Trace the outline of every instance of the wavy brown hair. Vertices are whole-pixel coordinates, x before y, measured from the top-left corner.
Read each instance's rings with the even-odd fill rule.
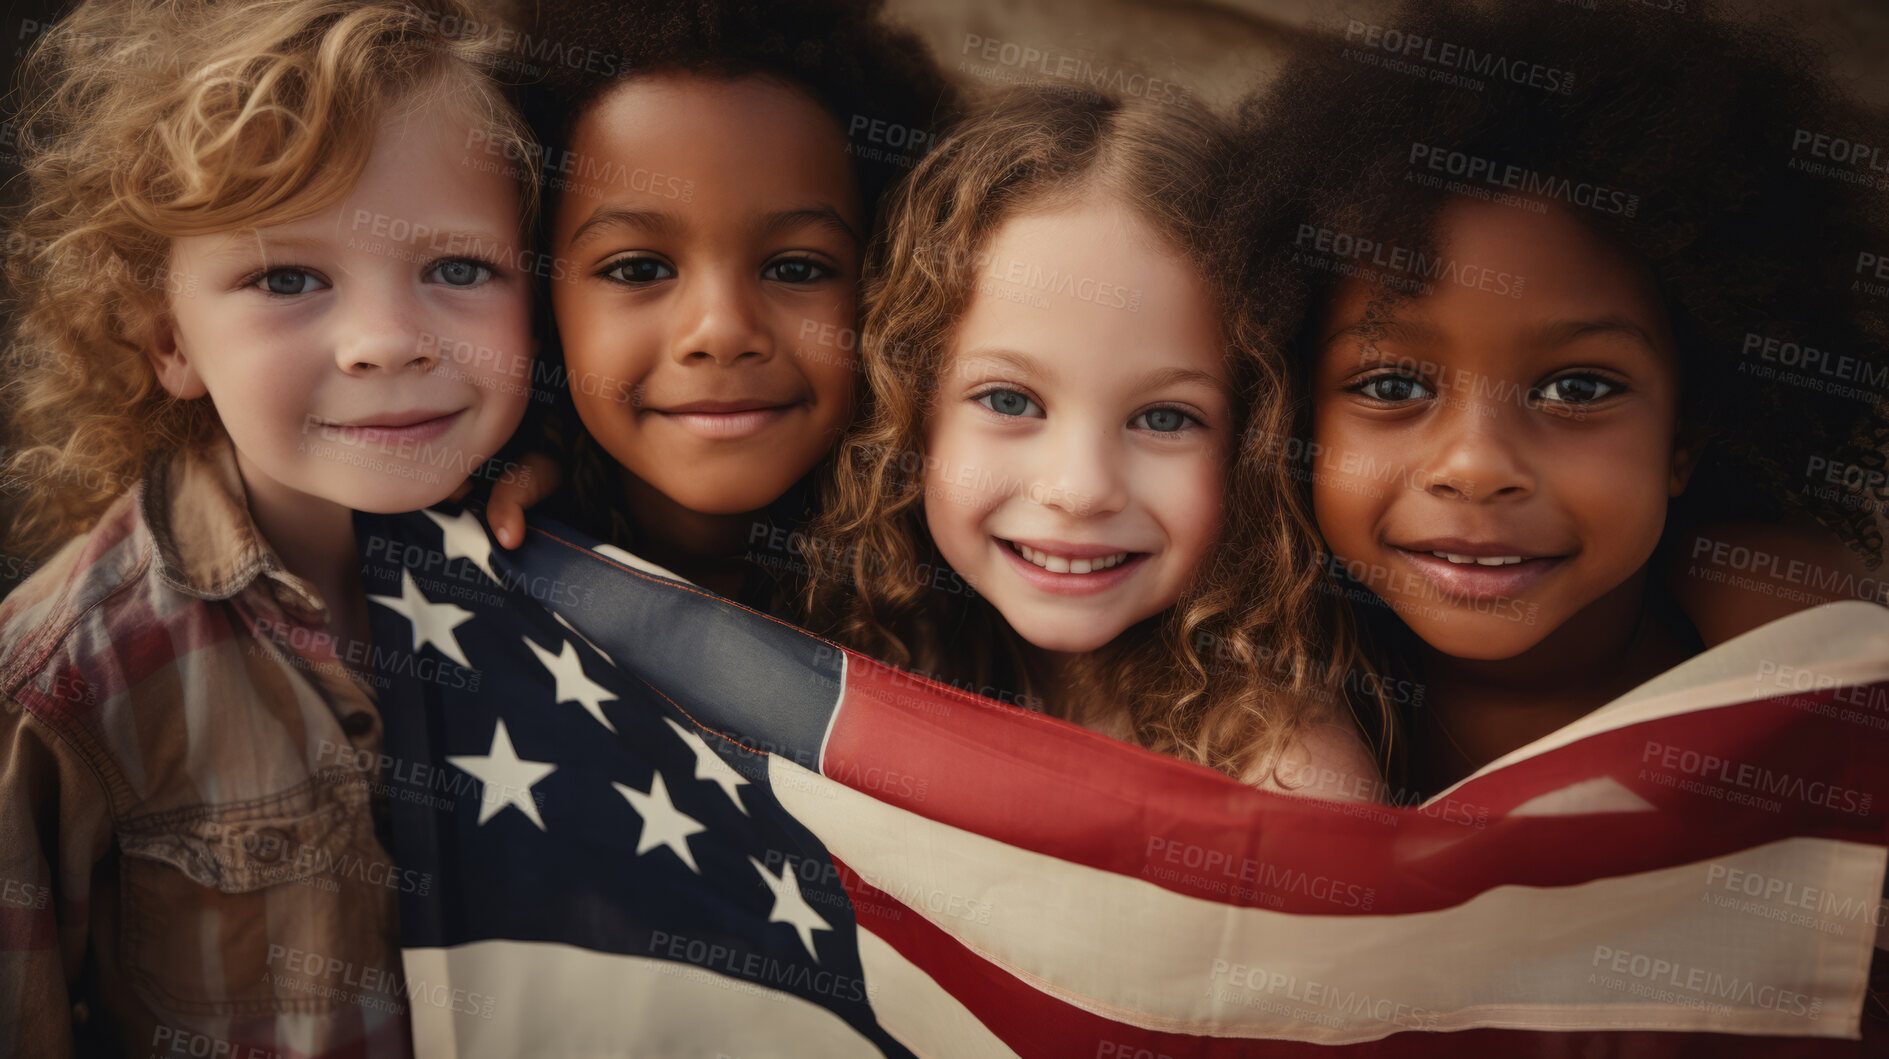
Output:
[[[0,465],[0,487],[17,507],[7,537],[16,554],[40,557],[86,529],[156,455],[206,443],[221,432],[208,398],[179,402],[162,388],[143,350],[168,315],[170,240],[174,237],[280,224],[330,208],[349,191],[365,166],[377,128],[400,113],[448,97],[528,172],[530,135],[487,70],[502,58],[495,31],[486,32],[456,0],[269,0],[240,4],[154,0],[96,0],[82,4],[35,43],[25,65],[19,118],[23,193],[7,224],[5,269],[12,297],[10,341],[3,364],[10,447]],[[526,179],[522,222],[529,222],[536,190]]]
[[[1114,196],[1141,215],[1197,273],[1221,307],[1236,305],[1209,265],[1213,211],[1221,189],[1227,130],[1204,111],[1035,88],[1016,91],[968,119],[919,165],[889,201],[886,224],[869,257],[859,353],[866,382],[857,424],[840,443],[822,511],[802,549],[813,576],[807,597],[811,621],[859,650],[943,680],[982,689],[1015,687],[1058,717],[1093,721],[1108,705],[1121,704],[1136,743],[1241,776],[1270,758],[1332,700],[1319,690],[1342,682],[1327,630],[1316,625],[1315,533],[1308,509],[1266,440],[1290,431],[1286,366],[1274,346],[1252,343],[1241,319],[1223,312],[1229,368],[1242,422],[1227,478],[1226,520],[1218,543],[1176,605],[1123,633],[1049,688],[1014,631],[988,602],[967,592],[940,592],[925,571],[948,569],[930,536],[923,513],[923,430],[954,330],[973,289],[979,254],[1003,223],[1027,210],[1056,208],[1096,194]]]

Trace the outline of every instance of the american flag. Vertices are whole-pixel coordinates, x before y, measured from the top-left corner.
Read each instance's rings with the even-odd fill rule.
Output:
[[[1058,721],[895,670],[698,588],[628,554],[535,519],[525,547],[501,550],[473,512],[448,506],[408,516],[357,516],[380,668],[393,848],[402,866],[402,937],[417,1055],[1023,1056],[1522,1055],[1868,1055],[1883,1043],[1860,1039],[1883,903],[1889,791],[1889,611],[1866,603],[1831,604],[1773,624],[1704,654],[1413,808],[1344,804],[1270,794]]]

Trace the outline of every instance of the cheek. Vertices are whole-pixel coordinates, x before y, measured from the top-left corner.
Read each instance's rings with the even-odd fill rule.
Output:
[[[1362,552],[1369,541],[1381,499],[1390,493],[1384,482],[1366,478],[1361,471],[1370,455],[1370,439],[1346,430],[1336,418],[1317,414],[1308,455],[1295,445],[1286,455],[1295,468],[1310,475],[1314,520],[1327,545],[1340,556]]]
[[[1650,553],[1664,527],[1668,501],[1667,489],[1670,466],[1670,439],[1657,431],[1642,429],[1586,438],[1581,449],[1582,459],[1559,461],[1555,485],[1561,504],[1579,524],[1587,547],[1616,558],[1621,565],[1636,566]]]
[[[227,417],[252,418],[302,406],[325,374],[335,371],[336,360],[319,335],[284,318],[246,311],[245,307],[231,306],[222,311],[205,306],[212,311],[179,314],[177,334],[190,364],[194,367]]]
[[[923,475],[924,493],[923,504],[925,520],[933,540],[947,564],[964,569],[974,556],[974,549],[982,534],[979,528],[980,498],[948,483],[946,471],[939,465],[927,467]]]
[[[812,388],[817,413],[823,422],[832,426],[843,426],[851,418],[858,375],[848,354],[834,348],[820,347],[796,347],[796,363]]]
[[[1169,537],[1190,568],[1198,563],[1219,539],[1224,520],[1226,487],[1223,455],[1217,449],[1190,457],[1185,461],[1155,461],[1137,471],[1136,492],[1144,498],[1143,503],[1167,525]]]
[[[1003,497],[992,490],[998,476],[989,470],[992,461],[989,443],[947,411],[927,428],[923,453],[910,456],[923,479],[926,518],[941,549],[947,550],[947,557],[963,547],[962,541],[983,536],[979,527],[982,517],[1000,503]]]
[[[653,335],[657,322],[653,310],[617,304],[600,292],[568,286],[553,297],[554,320],[567,366],[572,373],[591,372],[621,377],[638,365],[654,359]]]

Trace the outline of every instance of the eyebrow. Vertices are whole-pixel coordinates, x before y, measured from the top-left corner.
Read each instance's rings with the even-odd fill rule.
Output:
[[[1548,322],[1531,329],[1529,335],[1534,342],[1548,346],[1560,346],[1591,334],[1617,336],[1635,339],[1651,348],[1659,348],[1647,330],[1629,318],[1616,314],[1610,314],[1599,317],[1559,320]]]
[[[959,354],[952,359],[952,368],[961,372],[963,365],[980,360],[993,361],[1013,369],[1023,375],[1050,378],[1054,378],[1054,372],[1047,370],[1034,359],[1024,353],[1000,348],[977,348]]]
[[[1588,335],[1604,335],[1634,339],[1652,349],[1660,348],[1649,332],[1635,321],[1618,314],[1608,314],[1600,316],[1558,319],[1531,326],[1523,333],[1528,346],[1556,348]],[[1396,319],[1360,321],[1334,332],[1319,348],[1325,350],[1346,336],[1414,341],[1436,337],[1437,331],[1425,324]]]
[[[1371,340],[1384,339],[1415,341],[1434,337],[1437,333],[1435,329],[1426,325],[1395,318],[1373,320],[1362,319],[1334,332],[1321,342],[1318,348],[1323,351],[1346,337]]]
[[[1196,369],[1170,367],[1151,371],[1133,387],[1137,390],[1155,390],[1175,385],[1188,384],[1201,384],[1222,393],[1230,393],[1231,387],[1228,382],[1210,373]]]
[[[1224,380],[1208,372],[1190,368],[1167,367],[1153,369],[1135,382],[1130,388],[1136,391],[1153,390],[1173,385],[1193,383],[1205,385],[1223,394],[1231,393],[1231,386]],[[1011,350],[980,348],[960,354],[954,361],[960,365],[979,360],[990,360],[1010,367],[1027,376],[1054,379],[1056,375],[1027,354]]]
[[[675,214],[658,210],[637,209],[600,204],[573,232],[568,246],[573,249],[606,228],[617,226],[642,228],[659,235],[672,235],[682,228],[680,220]]]
[[[253,230],[235,232],[227,244],[211,252],[207,257],[214,262],[262,255],[267,257],[286,256],[330,250],[339,245],[334,238],[321,236],[263,236]],[[494,231],[482,229],[415,230],[414,237],[404,241],[385,239],[380,241],[393,245],[419,245],[434,249],[442,255],[468,254],[481,249],[496,253],[514,241]]]
[[[569,245],[572,250],[603,230],[613,226],[637,227],[660,236],[675,236],[683,227],[680,217],[672,212],[601,205],[573,231]],[[774,237],[786,232],[809,227],[832,232],[856,246],[864,244],[861,235],[833,208],[822,204],[772,212],[761,219],[754,230],[762,238]]]
[[[840,236],[855,245],[860,245],[863,241],[860,236],[836,210],[824,204],[769,213],[758,226],[758,232],[763,238],[776,236],[786,232],[808,227],[829,231]]]

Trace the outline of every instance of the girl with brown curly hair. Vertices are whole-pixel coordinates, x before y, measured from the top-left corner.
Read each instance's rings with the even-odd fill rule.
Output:
[[[1201,112],[1026,89],[962,124],[897,190],[869,267],[861,351],[867,386],[861,419],[841,444],[823,512],[806,539],[815,621],[864,652],[989,695],[1041,702],[1048,713],[1269,786],[1307,788],[1329,796],[1376,794],[1375,770],[1344,707],[1319,690],[1344,686],[1345,666],[1315,663],[1330,632],[1308,622],[1318,572],[1301,563],[1311,529],[1278,460],[1259,457],[1263,439],[1287,423],[1282,366],[1270,347],[1248,345],[1206,263],[1225,135],[1219,121]]]

